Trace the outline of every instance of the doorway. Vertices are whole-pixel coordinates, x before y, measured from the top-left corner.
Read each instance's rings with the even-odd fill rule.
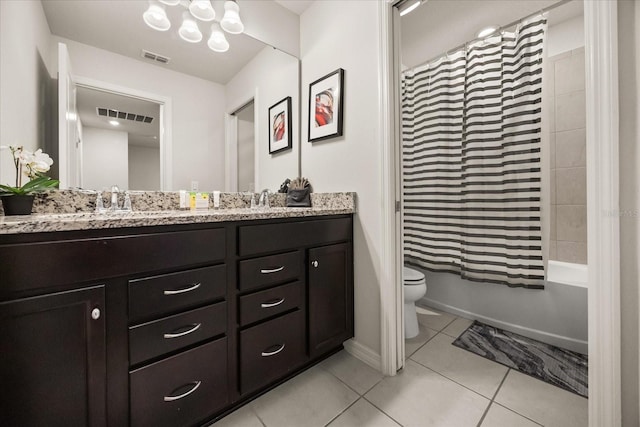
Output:
[[[255,189],[255,137],[254,100],[251,101],[232,114],[237,118],[237,191],[246,191],[253,192]]]

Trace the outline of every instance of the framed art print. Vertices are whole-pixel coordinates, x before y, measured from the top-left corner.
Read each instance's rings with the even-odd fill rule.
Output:
[[[291,107],[292,97],[286,97],[269,108],[269,154],[273,154],[285,150],[292,148],[292,128]]]
[[[309,143],[343,135],[343,102],[344,70],[340,68],[315,81],[309,85]]]

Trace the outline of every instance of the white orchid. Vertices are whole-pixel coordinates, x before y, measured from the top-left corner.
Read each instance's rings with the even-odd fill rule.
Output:
[[[14,164],[16,168],[16,187],[0,185],[0,194],[28,194],[54,187],[58,184],[58,181],[50,178],[44,175],[45,172],[49,171],[53,161],[50,157],[40,149],[36,150],[35,153],[20,147],[9,146],[14,159]],[[26,184],[22,185],[22,180],[23,176],[29,180]]]

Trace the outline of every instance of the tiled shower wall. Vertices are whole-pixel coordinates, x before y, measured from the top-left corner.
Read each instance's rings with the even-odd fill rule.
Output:
[[[550,134],[551,216],[550,259],[560,261],[587,264],[586,161],[586,128],[584,47],[548,58],[551,69],[548,75],[551,80],[548,92],[551,118],[549,129]]]

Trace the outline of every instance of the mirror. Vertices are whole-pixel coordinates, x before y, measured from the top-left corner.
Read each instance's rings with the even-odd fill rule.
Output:
[[[146,26],[141,16],[149,5],[147,1],[74,1],[0,2],[2,9],[2,71],[1,75],[3,119],[0,131],[3,145],[24,145],[34,149],[41,148],[57,161],[51,175],[63,177],[63,187],[93,188],[104,184],[92,182],[86,174],[101,166],[122,166],[123,158],[100,153],[98,162],[86,164],[82,148],[88,134],[69,122],[89,114],[107,127],[112,117],[97,117],[98,105],[84,106],[83,91],[97,89],[104,95],[128,95],[128,101],[151,101],[157,110],[158,140],[158,170],[147,174],[160,174],[156,190],[190,189],[195,186],[204,191],[223,190],[247,190],[250,185],[238,172],[253,169],[253,188],[276,190],[284,179],[299,175],[299,60],[244,34],[225,34],[230,46],[229,51],[222,53],[212,52],[207,46],[210,24],[197,21],[204,40],[196,44],[186,43],[176,34],[186,7],[182,5],[165,7],[173,28],[166,32],[158,32]],[[268,153],[268,108],[288,96],[292,97],[293,149],[272,155]],[[238,156],[234,113],[250,102],[254,103],[254,147],[253,166],[239,163],[252,161],[245,155]],[[65,43],[71,68],[68,75],[78,86],[68,85],[69,95],[80,95],[76,111],[67,108],[74,103],[68,100],[55,108],[58,103],[57,77],[59,72],[58,43]],[[11,183],[13,174],[11,160],[4,149],[0,155],[0,181]],[[125,184],[121,178],[113,177],[109,185],[118,184],[121,189],[151,189],[148,182],[137,184],[135,179]],[[144,111],[124,110],[109,106],[103,101],[97,101],[106,109],[145,116]],[[213,5],[220,18],[223,10],[221,1],[213,0]],[[62,128],[69,137],[64,143],[57,137]],[[58,110],[63,119],[59,121],[54,110]]]

